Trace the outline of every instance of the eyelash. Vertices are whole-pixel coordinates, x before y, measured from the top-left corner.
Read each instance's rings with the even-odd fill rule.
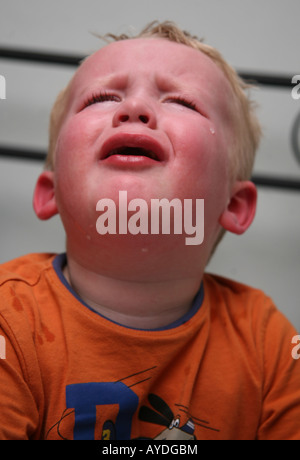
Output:
[[[178,103],[183,106],[195,111],[197,110],[197,108],[196,104],[189,100],[185,98],[181,97],[176,97],[168,100],[168,102],[174,102]]]
[[[108,101],[114,101],[119,102],[120,100],[118,97],[112,94],[110,94],[106,92],[101,92],[98,94],[94,94],[86,100],[84,104],[84,108],[85,108],[96,103]]]
[[[98,94],[94,94],[86,100],[83,107],[85,108],[97,103],[99,103],[107,101],[111,101],[120,102],[120,98],[119,97],[109,93],[105,92],[101,92]],[[168,99],[167,102],[175,102],[183,106],[195,111],[197,110],[197,108],[196,104],[189,100],[185,98],[178,96],[180,97],[176,97]]]

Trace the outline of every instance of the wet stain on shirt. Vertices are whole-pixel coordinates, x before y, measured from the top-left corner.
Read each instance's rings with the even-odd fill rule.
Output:
[[[12,304],[13,308],[17,311],[22,311],[23,309],[22,303],[21,302],[17,296],[12,288],[10,288],[10,290],[13,300]]]

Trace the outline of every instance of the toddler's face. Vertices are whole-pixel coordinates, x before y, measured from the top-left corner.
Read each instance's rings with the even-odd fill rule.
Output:
[[[113,43],[96,52],[82,64],[72,81],[65,120],[59,134],[56,151],[55,180],[56,202],[67,232],[79,228],[90,238],[96,238],[96,203],[103,198],[112,198],[117,204],[119,190],[127,190],[128,201],[134,198],[142,198],[148,202],[153,198],[205,199],[205,236],[214,239],[219,229],[218,219],[229,199],[229,153],[232,143],[231,108],[230,99],[232,95],[229,84],[220,69],[204,54],[187,46],[160,39],[135,39]]]

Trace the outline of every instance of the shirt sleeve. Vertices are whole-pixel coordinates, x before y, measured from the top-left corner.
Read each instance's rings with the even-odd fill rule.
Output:
[[[264,440],[300,440],[300,358],[300,350],[298,355],[295,351],[295,342],[298,336],[296,331],[287,319],[272,305],[269,310],[269,314],[265,322],[263,334],[263,395],[261,418],[257,438]]]

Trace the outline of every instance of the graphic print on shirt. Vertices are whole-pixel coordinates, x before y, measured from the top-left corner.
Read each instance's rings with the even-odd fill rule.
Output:
[[[190,415],[187,407],[175,403],[172,410],[170,405],[159,396],[153,393],[148,394],[148,405],[142,405],[138,412],[139,400],[138,395],[130,388],[152,378],[146,377],[128,386],[123,381],[132,377],[136,377],[153,369],[151,368],[115,382],[92,382],[67,385],[66,390],[66,407],[59,421],[54,424],[48,431],[46,439],[51,431],[55,430],[61,439],[70,439],[69,428],[68,418],[73,418],[73,440],[130,440],[133,416],[137,413],[139,421],[157,425],[157,434],[152,438],[146,435],[134,439],[175,440],[195,440],[195,425],[215,431],[220,431],[209,426],[209,422]],[[181,418],[186,422],[181,424]]]
[[[194,434],[195,425],[191,417],[188,419],[187,423],[180,427],[180,416],[174,416],[173,412],[165,401],[157,395],[150,393],[148,396],[148,400],[152,408],[147,406],[141,406],[138,416],[139,420],[155,424],[159,426],[166,427],[153,439],[158,440],[195,440],[196,438]],[[180,407],[179,403],[174,406]]]

